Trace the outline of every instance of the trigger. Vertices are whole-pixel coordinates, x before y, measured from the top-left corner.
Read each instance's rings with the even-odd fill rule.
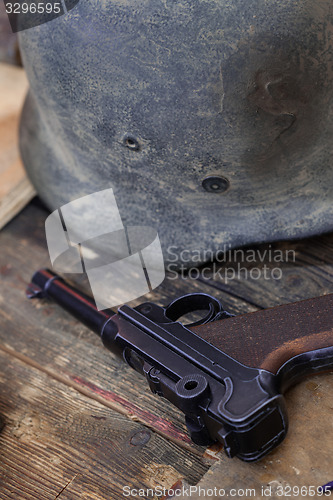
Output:
[[[208,446],[214,443],[214,440],[210,436],[205,425],[201,423],[201,420],[199,416],[192,418],[194,417],[185,416],[185,422],[189,433],[191,438],[194,443],[200,446]]]

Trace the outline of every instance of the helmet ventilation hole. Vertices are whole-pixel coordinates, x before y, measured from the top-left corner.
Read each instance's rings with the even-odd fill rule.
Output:
[[[129,149],[133,151],[139,151],[140,149],[140,145],[138,141],[135,137],[127,135],[124,139],[123,142],[125,146]]]
[[[207,176],[202,182],[202,186],[207,192],[214,193],[220,193],[224,192],[229,188],[230,184],[228,180],[226,178],[218,176]]]

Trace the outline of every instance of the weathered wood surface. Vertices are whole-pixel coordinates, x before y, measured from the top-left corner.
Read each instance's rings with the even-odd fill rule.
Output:
[[[0,229],[20,211],[32,198],[36,192],[28,180],[19,156],[18,143],[18,134],[19,118],[24,99],[28,88],[27,80],[23,69],[11,66],[7,64],[0,64],[0,93],[1,97],[0,116]]]
[[[193,447],[184,428],[182,413],[176,411],[165,401],[159,401],[158,408],[144,380],[115,356],[105,350],[97,337],[56,305],[45,301],[27,301],[24,296],[24,291],[34,271],[39,267],[49,266],[43,231],[43,225],[46,214],[32,205],[11,225],[11,231],[3,231],[0,235],[2,254],[0,258],[2,273],[1,285],[3,301],[6,297],[7,304],[20,304],[14,315],[0,310],[1,321],[3,326],[0,338],[7,347],[24,354],[39,364],[43,359],[43,366],[55,375],[62,374],[70,384],[75,383],[81,386],[82,391],[90,392],[93,397],[103,398],[108,403],[124,410],[125,402],[127,406],[126,412],[133,418],[141,420],[150,425],[155,425],[156,430],[174,439],[185,447]],[[186,287],[181,282],[173,284],[173,289],[169,291],[169,299],[165,299],[167,283],[161,287],[161,291],[154,294],[155,299],[167,302],[170,298],[170,293],[177,295],[185,293]],[[8,330],[15,331],[15,335],[9,338],[7,334]]]
[[[211,270],[211,279],[209,279],[209,272],[204,274],[205,279],[199,275],[199,281],[210,284],[218,289],[241,298],[251,304],[256,308],[264,308],[331,293],[333,289],[333,271],[332,234],[327,234],[319,237],[293,241],[260,245],[254,246],[249,249],[239,249],[231,261],[226,257],[226,262],[216,263]],[[274,279],[276,267],[282,271],[275,274],[278,278],[282,273],[282,279]],[[251,263],[252,255],[256,257],[255,261]],[[264,271],[266,265],[266,276],[270,279],[265,279]],[[222,279],[229,275],[232,279]],[[261,274],[258,280],[258,268]],[[236,276],[233,278],[233,270]],[[222,273],[222,278],[218,272]]]
[[[17,488],[20,488],[20,498],[32,498],[34,489],[46,488],[39,498],[54,498],[75,475],[75,480],[58,498],[74,498],[75,486],[83,498],[120,498],[120,487],[130,485],[150,487],[156,485],[171,487],[180,477],[195,484],[216,459],[214,449],[207,451],[192,444],[187,435],[181,414],[168,404],[150,393],[144,380],[104,348],[97,337],[53,304],[43,301],[30,302],[25,297],[25,289],[35,268],[49,264],[45,243],[43,227],[47,212],[31,204],[0,233],[0,304],[0,355],[12,367],[12,380],[4,361],[0,361],[0,377],[8,376],[1,379],[0,413],[4,416],[5,428],[0,437],[9,449],[10,458],[0,461],[1,478],[0,499],[17,498]],[[54,439],[53,459],[61,462],[71,453],[77,457],[69,472],[55,466],[44,471],[43,450],[49,446],[40,439],[36,445],[36,436],[40,431],[33,426],[27,438],[31,446],[20,450],[19,443],[8,442],[9,436],[26,416],[32,414],[40,415],[47,422],[50,444]],[[154,437],[144,446],[143,455],[132,465],[130,456],[106,446],[104,461],[100,466],[101,478],[87,479],[86,469],[90,470],[93,478],[95,463],[101,460],[97,439],[96,450],[89,440],[96,440],[96,432],[104,441],[110,439],[110,433],[121,449],[125,439],[142,430]],[[15,398],[17,379],[23,381],[28,390],[36,377],[40,379],[38,389],[43,397],[32,400],[30,409],[26,411],[26,402]],[[94,405],[93,415],[83,418],[81,431],[76,434],[71,430],[73,414],[86,413],[85,405]],[[68,447],[65,451],[54,436],[59,425],[60,413],[63,420],[62,437],[67,435]],[[73,408],[62,405],[63,393],[73,397]],[[16,478],[29,456],[27,477]],[[95,418],[98,409],[102,412],[103,419]],[[88,450],[93,462],[85,460]],[[51,476],[47,487],[43,478]],[[21,374],[18,366],[23,366],[26,372]],[[102,422],[106,414],[108,423]],[[100,490],[95,486],[101,483]]]
[[[104,348],[97,337],[55,305],[46,301],[27,301],[24,293],[26,285],[37,268],[49,265],[44,233],[44,223],[47,213],[34,202],[0,232],[0,375],[1,381],[0,412],[4,417],[6,425],[0,436],[0,498],[26,498],[32,498],[36,490],[39,498],[89,498],[93,499],[120,498],[122,486],[147,487],[158,484],[169,488],[180,482],[196,484],[203,475],[203,485],[224,484],[234,487],[254,484],[258,487],[273,481],[318,485],[333,479],[328,475],[333,468],[330,446],[332,439],[332,377],[324,374],[304,383],[287,394],[291,424],[289,435],[284,444],[260,464],[246,465],[237,460],[227,460],[216,448],[207,451],[189,442],[183,420],[183,415],[164,401],[151,394],[144,380]],[[200,290],[217,296],[232,313],[244,313],[286,302],[332,292],[333,260],[332,255],[333,237],[327,235],[304,242],[276,244],[276,248],[297,248],[295,261],[273,263],[284,271],[281,280],[254,280],[235,277],[226,284],[215,277],[215,281],[167,278],[161,286],[146,298],[165,304],[180,294]],[[146,432],[152,437],[139,451],[132,449],[124,437],[131,438],[133,433],[145,440]],[[214,474],[206,473],[209,467],[219,461]],[[18,430],[23,427],[24,444]],[[318,469],[318,462],[325,464]]]
[[[37,368],[31,366],[28,360],[22,361],[14,356],[10,356],[0,348],[0,411],[5,417],[6,424],[0,436],[0,499],[24,499],[87,498],[102,499],[122,497],[122,488],[126,485],[133,487],[154,487],[158,485],[171,485],[183,475],[195,482],[203,472],[197,456],[187,452],[155,433],[91,398],[86,397]]]

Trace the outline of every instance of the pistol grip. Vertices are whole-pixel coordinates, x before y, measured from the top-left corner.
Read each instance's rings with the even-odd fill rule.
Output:
[[[283,378],[283,386],[291,384],[286,382],[286,377],[292,377],[292,384],[300,377],[321,371],[333,369],[333,294],[284,305],[222,320],[193,328],[196,334],[200,336],[227,354],[246,366],[264,369]]]

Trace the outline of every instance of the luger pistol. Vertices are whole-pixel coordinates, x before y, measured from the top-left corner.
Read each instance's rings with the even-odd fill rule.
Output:
[[[27,296],[52,299],[100,336],[105,346],[122,357],[131,367],[145,376],[152,392],[164,397],[184,413],[187,427],[193,441],[202,446],[217,441],[222,442],[228,457],[238,457],[247,462],[259,460],[282,442],[288,430],[288,419],[283,395],[288,388],[305,376],[333,369],[333,320],[332,316],[333,294],[233,317],[225,311],[219,301],[207,294],[197,293],[182,296],[164,308],[150,301],[133,308],[123,304],[115,314],[110,310],[98,311],[92,299],[68,284],[60,277],[48,270],[41,270],[35,273],[27,291]],[[207,311],[206,316],[199,321],[186,326],[176,320],[180,317],[194,311]]]

